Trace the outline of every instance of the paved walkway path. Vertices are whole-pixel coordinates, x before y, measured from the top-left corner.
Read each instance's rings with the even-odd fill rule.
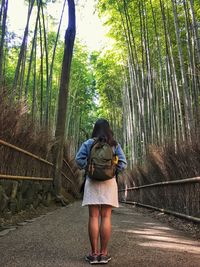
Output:
[[[89,246],[87,232],[87,208],[82,208],[79,201],[67,207],[61,208],[36,219],[36,220],[23,226],[19,226],[16,230],[10,232],[4,236],[0,236],[0,266],[3,267],[55,267],[59,266],[68,267],[91,266],[84,261],[84,256],[89,250]],[[200,267],[200,243],[182,233],[175,230],[143,214],[136,213],[134,207],[126,206],[113,210],[112,223],[113,227],[109,250],[112,256],[112,259],[107,266],[124,267],[183,267]]]

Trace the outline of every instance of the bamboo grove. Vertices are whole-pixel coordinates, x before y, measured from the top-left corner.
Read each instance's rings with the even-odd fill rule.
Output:
[[[6,0],[0,1],[0,25],[1,29],[0,56],[0,76],[1,92],[8,94],[12,103],[24,105],[27,112],[27,116],[41,128],[49,129],[54,136],[56,125],[56,120],[58,108],[58,96],[62,63],[64,48],[64,38],[61,33],[61,27],[66,28],[66,17],[67,1],[62,1],[62,5],[60,5],[60,17],[55,18],[48,14],[48,6],[56,5],[59,1],[30,0],[24,2],[27,12],[27,16],[24,30],[22,36],[18,36],[15,32],[9,32],[9,21],[8,12],[10,1]],[[85,138],[89,131],[83,129],[87,128],[91,128],[94,120],[92,119],[93,109],[95,110],[97,105],[93,104],[94,90],[94,78],[88,63],[89,54],[86,48],[77,39],[74,49],[71,72],[70,91],[68,95],[68,100],[66,122],[66,139],[68,144],[72,143],[70,147],[73,153],[77,148],[79,141],[78,139],[79,135]],[[91,112],[85,112],[86,115],[81,116],[87,107]],[[19,14],[18,19],[21,19]]]
[[[162,146],[170,141],[176,149],[177,143],[186,142],[199,138],[200,116],[199,109],[200,95],[200,0],[139,0],[103,0],[99,1],[95,0],[96,9],[110,29],[109,36],[115,41],[111,48],[105,48],[100,51],[88,52],[77,37],[73,55],[66,121],[66,139],[70,145],[73,154],[81,142],[90,136],[91,128],[97,117],[106,117],[110,122],[117,138],[123,145],[131,166],[144,160],[150,144]],[[24,1],[27,7],[27,18],[23,37],[18,40],[16,34],[9,31],[9,26],[7,22],[7,12],[9,5],[9,0],[0,0],[0,78],[1,88],[6,89],[13,103],[25,101],[28,107],[28,115],[41,127],[47,127],[54,131],[56,124],[55,120],[58,107],[57,101],[60,76],[60,69],[63,53],[63,41],[60,36],[60,32],[66,0],[62,1],[63,5],[60,11],[60,18],[56,20],[48,15],[46,11],[51,1],[34,0]],[[35,23],[30,26],[30,20],[34,16]]]
[[[199,111],[200,61],[200,32],[199,28],[200,12],[200,5],[199,1],[157,0],[142,1],[128,0],[121,1],[99,1],[99,9],[102,15],[107,15],[107,22],[111,27],[111,34],[116,40],[121,52],[123,63],[123,107],[125,132],[124,135],[126,144],[134,162],[140,161],[146,153],[149,144],[163,145],[167,142],[172,142],[176,146],[177,142],[181,142],[186,140],[190,142],[192,138],[199,138],[199,128],[200,124]]]

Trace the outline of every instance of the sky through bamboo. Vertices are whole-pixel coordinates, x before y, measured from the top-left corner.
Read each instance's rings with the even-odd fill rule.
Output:
[[[103,46],[107,45],[108,39],[106,36],[108,29],[103,24],[102,20],[98,16],[97,12],[95,12],[94,1],[92,0],[79,0],[76,8],[77,30],[77,36],[81,41],[83,43],[91,50],[100,50]],[[23,33],[26,21],[27,13],[27,4],[24,3],[24,0],[10,0],[8,12],[9,20],[9,30],[22,37]],[[48,3],[47,7],[48,13],[56,19],[56,22],[59,22],[61,10],[62,9],[63,1],[58,2],[60,3]],[[64,33],[66,29],[67,23],[66,19],[67,15],[67,9],[66,7],[64,17],[62,25],[62,30],[61,32],[64,39]],[[32,16],[31,21],[33,25],[36,16]]]

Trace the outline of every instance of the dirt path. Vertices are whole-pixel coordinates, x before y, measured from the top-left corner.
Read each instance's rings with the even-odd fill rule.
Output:
[[[89,250],[89,246],[87,234],[87,208],[82,208],[79,201],[67,207],[60,208],[23,226],[19,226],[16,230],[10,232],[4,236],[0,236],[0,267],[37,267],[41,266],[50,267],[59,266],[68,267],[91,266],[84,261],[84,256]],[[196,241],[182,233],[171,228],[145,215],[136,212],[134,208],[129,206],[125,206],[114,210],[112,220],[113,229],[112,230],[112,236],[109,247],[112,259],[107,266],[132,267],[158,267],[200,267],[200,242]]]

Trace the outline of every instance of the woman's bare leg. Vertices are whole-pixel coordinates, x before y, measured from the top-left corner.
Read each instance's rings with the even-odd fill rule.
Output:
[[[100,236],[101,248],[100,253],[106,255],[107,255],[108,252],[107,249],[108,242],[110,238],[111,232],[111,217],[112,207],[108,205],[101,205],[101,219],[100,232]]]
[[[92,254],[98,254],[98,245],[99,227],[99,206],[97,205],[89,205],[89,217],[88,230],[91,246]]]

